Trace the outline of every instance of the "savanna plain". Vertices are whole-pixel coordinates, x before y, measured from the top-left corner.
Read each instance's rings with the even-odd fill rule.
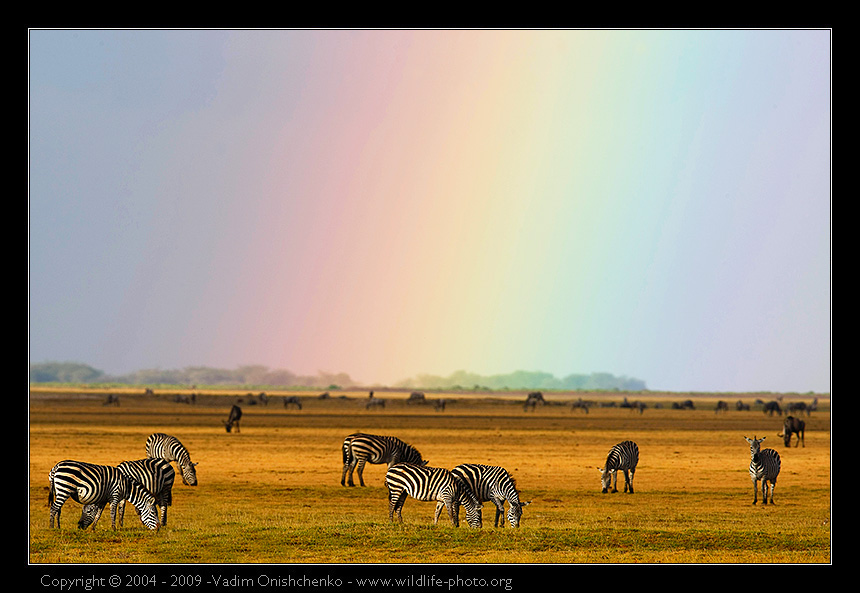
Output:
[[[764,396],[752,394],[694,397],[695,409],[673,409],[672,403],[690,398],[688,394],[627,394],[647,404],[645,411],[599,405],[623,400],[624,394],[550,394],[545,405],[524,412],[525,394],[427,394],[428,404],[407,404],[408,393],[380,393],[387,406],[366,410],[367,392],[336,392],[324,399],[316,392],[269,393],[269,404],[254,403],[243,393],[201,392],[194,404],[176,403],[174,393],[119,392],[120,405],[105,405],[105,391],[31,389],[29,411],[29,563],[356,563],[680,563],[831,563],[831,426],[829,400],[823,399],[806,420],[805,447],[785,446],[779,435],[784,417],[767,415],[753,401]],[[403,525],[389,523],[384,465],[367,465],[364,474],[366,487],[341,487],[342,438],[355,431],[396,436],[416,447],[433,467],[451,468],[463,462],[504,466],[516,480],[522,501],[529,501],[519,529],[493,527],[494,506],[484,502],[484,527],[470,529],[461,510],[461,526],[455,529],[443,514],[438,525],[433,524],[434,503],[408,499],[403,508]],[[146,530],[130,505],[122,529],[111,530],[108,509],[94,530],[79,531],[80,504],[69,500],[63,508],[61,529],[49,529],[48,472],[57,461],[71,459],[109,465],[145,457],[145,440],[154,431],[178,436],[197,464],[198,487],[185,486],[177,473],[167,524],[156,532]],[[743,436],[768,437],[762,446],[777,449],[783,461],[772,505],[753,505],[753,488],[748,473],[750,450]],[[599,471],[611,446],[626,439],[637,441],[640,451],[634,494],[600,492]],[[243,412],[239,432],[223,428],[231,405],[241,399]],[[283,395],[299,395],[303,409],[283,406]],[[569,404],[580,397],[594,402],[587,413]],[[443,396],[449,401],[444,411],[436,411],[431,402]],[[717,398],[729,401],[729,411],[715,412]],[[752,406],[747,412],[734,409],[739,398]],[[793,394],[781,402],[809,400]]]

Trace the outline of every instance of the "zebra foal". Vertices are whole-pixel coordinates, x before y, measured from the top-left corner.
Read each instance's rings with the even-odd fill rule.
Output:
[[[763,450],[760,447],[765,438],[758,439],[754,436],[752,440],[745,435],[744,439],[750,444],[750,455],[749,474],[753,485],[754,495],[753,505],[757,504],[758,496],[758,482],[761,481],[763,504],[768,505],[768,481],[770,484],[770,504],[774,504],[773,499],[773,493],[781,466],[781,460],[777,451],[768,448]]]
[[[110,504],[112,529],[116,529],[116,513],[121,501],[127,500],[132,503],[139,515],[142,523],[150,530],[157,530],[160,526],[155,505],[155,497],[148,493],[140,484],[129,478],[118,469],[111,466],[98,465],[72,460],[65,460],[56,464],[49,472],[49,484],[50,527],[53,528],[55,519],[59,529],[61,511],[64,503],[70,498],[86,506],[78,525],[81,530],[96,522],[107,504]]]
[[[147,458],[157,458],[169,461],[175,461],[181,470],[181,477],[184,484],[191,486],[197,486],[196,468],[197,463],[192,463],[190,455],[188,451],[176,437],[162,433],[153,433],[147,438],[145,449]]]
[[[603,494],[609,492],[610,485],[613,493],[618,492],[617,485],[617,471],[622,471],[625,479],[624,492],[634,493],[633,480],[639,458],[639,450],[636,443],[628,440],[614,445],[610,450],[603,468],[598,468],[601,473],[601,485]]]
[[[363,472],[366,463],[377,464],[387,464],[389,468],[400,462],[407,462],[425,466],[428,462],[423,460],[421,454],[416,448],[393,436],[383,436],[360,433],[354,433],[345,438],[342,445],[342,451],[343,467],[341,485],[355,486],[352,473],[357,469],[360,485],[365,486],[363,479]]]
[[[504,514],[504,501],[508,500],[509,508],[507,519],[512,527],[519,527],[520,521],[524,507],[530,504],[530,501],[521,502],[514,478],[503,467],[478,464],[460,464],[450,471],[468,485],[478,501],[482,503],[488,501],[492,502],[496,508],[494,527],[499,527],[500,521]],[[437,520],[444,505],[442,502],[437,502],[436,515]],[[501,521],[502,528],[505,520]]]
[[[389,520],[393,523],[395,512],[399,522],[403,523],[401,511],[408,496],[423,501],[438,501],[447,508],[453,527],[459,526],[459,504],[465,505],[467,523],[474,528],[482,528],[481,505],[466,483],[451,472],[442,468],[434,468],[408,463],[398,463],[389,468],[386,474],[386,484],[389,494]],[[437,507],[434,519],[434,525],[438,522],[440,511]]]

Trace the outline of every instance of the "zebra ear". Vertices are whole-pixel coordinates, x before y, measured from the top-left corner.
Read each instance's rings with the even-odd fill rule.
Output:
[[[192,468],[193,467],[197,466],[199,462],[193,462],[192,464]]]
[[[530,505],[532,501],[526,501],[522,502],[521,500],[520,506],[523,507]]]

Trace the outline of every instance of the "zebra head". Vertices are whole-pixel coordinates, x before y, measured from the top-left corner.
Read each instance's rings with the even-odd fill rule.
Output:
[[[760,447],[761,443],[767,438],[763,436],[761,439],[757,439],[754,435],[753,439],[749,439],[748,437],[744,436],[744,438],[750,445],[751,460],[758,463],[760,452]]]
[[[606,470],[605,468],[597,467],[601,474],[600,481],[601,479],[601,487],[603,493],[607,493],[609,488],[611,485],[613,476],[615,475],[616,470],[614,469]]]
[[[78,523],[78,528],[84,530],[94,523],[101,513],[101,508],[95,504],[88,504],[83,506],[81,517]]]
[[[183,464],[180,469],[181,469],[181,475],[183,483],[189,486],[197,486],[197,480],[195,467],[198,463],[196,462],[187,464]]]
[[[133,480],[127,478],[130,485],[128,497],[128,501],[133,505],[138,514],[141,521],[148,529],[157,531],[160,527],[160,523],[156,505],[155,497],[144,489],[140,484]]]
[[[518,528],[522,517],[523,507],[529,505],[531,501],[521,502],[509,502],[510,507],[507,516],[509,522],[512,527]]]
[[[480,502],[474,494],[470,486],[464,480],[452,473],[452,490],[453,498],[461,503],[465,507],[466,513],[466,521],[471,528],[482,529],[482,506]]]

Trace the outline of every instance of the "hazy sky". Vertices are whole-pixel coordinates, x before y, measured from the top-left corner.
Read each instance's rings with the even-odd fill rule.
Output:
[[[643,379],[650,389],[709,391],[831,391],[831,33],[825,30],[295,31],[31,30],[29,37],[29,353],[31,362],[78,361],[115,375],[139,369],[259,364],[300,373],[345,372],[358,382],[393,382],[421,373],[544,371],[560,376],[604,372]]]

